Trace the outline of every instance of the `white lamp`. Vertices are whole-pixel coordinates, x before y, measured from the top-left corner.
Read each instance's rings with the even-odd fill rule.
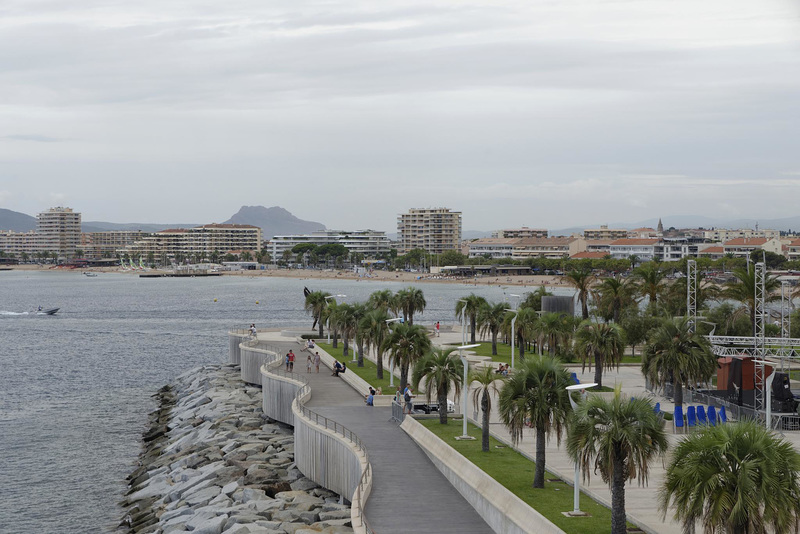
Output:
[[[568,513],[571,516],[583,516],[588,514],[580,511],[579,503],[580,497],[580,467],[578,462],[575,462],[574,483],[574,507],[573,511]],[[594,383],[588,383],[584,384],[577,384],[568,386],[565,388],[569,393],[569,399],[574,412],[577,408],[577,404],[572,397],[571,392],[575,390],[580,390],[594,387],[599,384]]]
[[[463,440],[470,440],[475,439],[467,434],[467,402],[469,386],[468,381],[468,371],[469,365],[467,360],[463,355],[462,350],[478,347],[481,344],[474,344],[470,345],[463,345],[456,348],[459,350],[459,356],[463,365],[464,371],[462,406],[463,428],[462,436],[457,437],[456,439]],[[440,411],[443,408],[439,407]]]

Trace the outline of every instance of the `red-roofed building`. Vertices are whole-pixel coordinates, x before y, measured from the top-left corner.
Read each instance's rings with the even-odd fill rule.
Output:
[[[723,246],[725,254],[731,254],[736,257],[747,257],[755,250],[762,250],[779,254],[783,254],[781,239],[775,238],[770,239],[766,238],[737,238],[725,242]]]
[[[571,256],[570,255],[570,259],[604,259],[610,254],[607,252],[592,252],[586,251],[584,252],[580,252]]]
[[[724,247],[720,244],[712,244],[704,248],[698,250],[697,256],[707,258],[714,260],[720,259],[725,256]]]
[[[800,239],[795,239],[786,244],[786,255],[789,260],[795,261],[800,260]]]

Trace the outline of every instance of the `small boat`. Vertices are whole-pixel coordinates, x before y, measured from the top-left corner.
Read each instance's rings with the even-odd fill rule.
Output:
[[[61,308],[41,309],[37,310],[37,315],[55,315],[60,309]]]
[[[97,273],[86,271],[88,272],[83,272],[84,275],[88,277],[96,277],[98,276]]]

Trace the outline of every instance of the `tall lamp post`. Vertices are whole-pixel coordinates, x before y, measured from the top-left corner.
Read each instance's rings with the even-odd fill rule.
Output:
[[[480,344],[472,344],[470,345],[464,345],[457,347],[464,371],[463,382],[462,410],[463,426],[463,430],[462,435],[455,438],[459,440],[473,440],[475,438],[467,434],[467,403],[469,386],[468,388],[468,371],[469,365],[467,360],[462,351],[466,349],[474,348],[480,346]],[[440,411],[443,407],[439,407]]]
[[[775,377],[774,369],[777,365],[776,363],[764,360],[759,360],[753,359],[753,363],[759,363],[765,366],[773,367],[773,372],[767,377],[762,377],[762,386],[764,390],[765,413],[766,419],[766,428],[771,431],[771,399],[772,383]]]
[[[581,512],[579,503],[580,499],[580,467],[578,461],[575,462],[574,481],[574,507],[573,511],[568,513],[571,516],[584,516],[588,514]],[[568,391],[570,403],[574,413],[577,408],[577,404],[572,397],[571,393],[572,391],[590,388],[597,386],[597,383],[588,383],[584,384],[577,384],[568,386],[564,389]]]
[[[394,361],[392,361],[390,365],[390,387],[394,387],[394,381],[393,383],[394,375]],[[385,320],[387,326],[391,324],[402,320],[402,318],[397,317],[395,318]]]
[[[515,328],[515,324],[518,314],[518,310],[514,309],[505,309],[505,311],[514,313],[511,323],[511,365],[512,371],[515,367],[515,341],[516,335]]]
[[[346,297],[346,295],[342,295],[341,294],[337,295],[331,295],[324,297],[325,301],[338,297]],[[328,328],[327,331],[328,336],[327,337],[327,342],[329,343],[331,342],[330,335],[330,328]]]
[[[466,344],[466,332],[465,328],[466,322],[466,314],[464,310],[462,308],[462,315],[461,319],[462,327],[462,346]],[[466,300],[460,299],[456,301],[458,302],[465,303],[466,305],[467,301]]]

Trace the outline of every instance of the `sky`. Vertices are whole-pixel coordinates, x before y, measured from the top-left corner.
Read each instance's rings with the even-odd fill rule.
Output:
[[[373,1],[237,0],[226,1],[4,0],[0,4],[0,207],[33,215],[56,205],[80,210],[84,221],[199,224],[225,221],[243,205],[281,206],[300,218],[320,222],[330,228],[396,231],[397,215],[411,208],[446,207],[462,212],[464,230],[528,227],[556,228],[692,214],[721,218],[776,218],[800,215],[800,4],[792,0],[624,0]]]

